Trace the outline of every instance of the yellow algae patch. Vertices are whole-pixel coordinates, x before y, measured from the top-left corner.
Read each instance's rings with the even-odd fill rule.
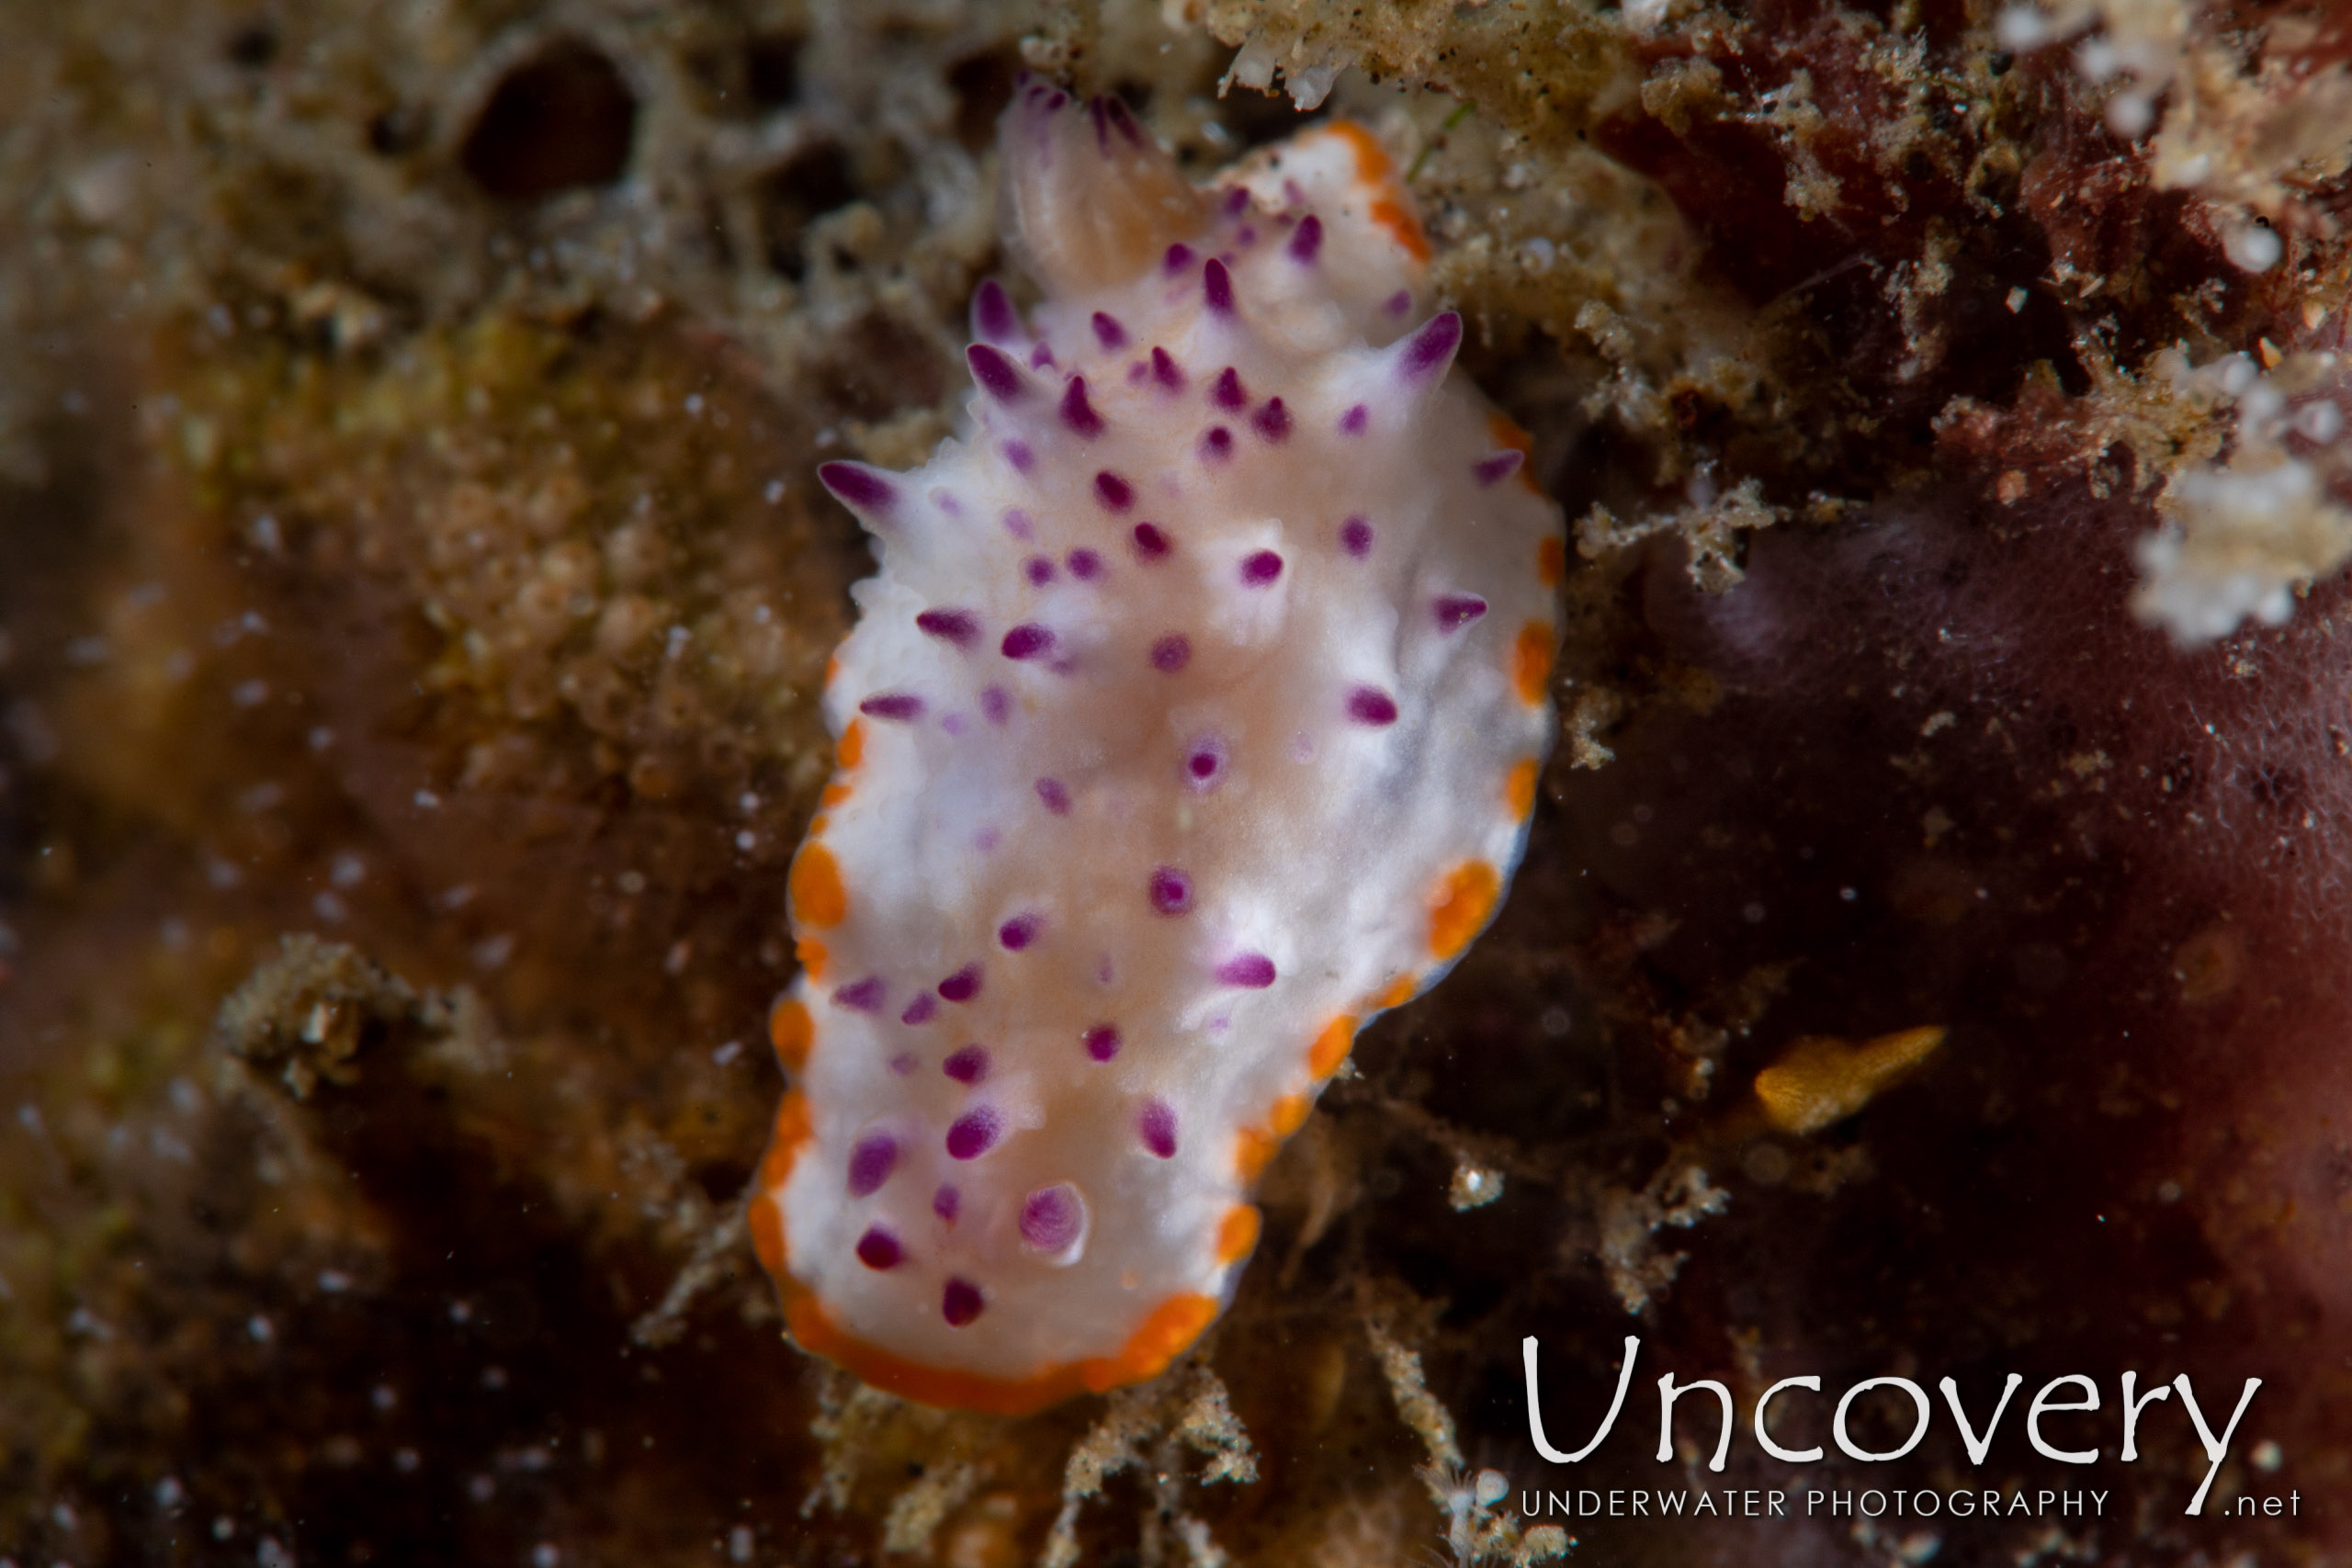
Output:
[[[1535,758],[1526,758],[1513,765],[1506,779],[1505,801],[1514,818],[1523,819],[1533,811],[1541,766]]]
[[[819,930],[825,930],[839,925],[848,915],[848,900],[837,861],[828,847],[813,839],[803,846],[794,862],[788,878],[788,891],[793,917],[798,923]]]
[[[772,1011],[769,1021],[770,1035],[780,1063],[788,1071],[797,1071],[805,1065],[813,1039],[813,1022],[805,1006],[796,998],[787,997],[778,1002]]]
[[[1310,1046],[1308,1059],[1309,1071],[1317,1078],[1327,1077],[1337,1069],[1348,1055],[1357,1028],[1357,1021],[1353,1016],[1342,1015],[1334,1018],[1316,1038]]]
[[[1259,1237],[1261,1223],[1260,1212],[1254,1205],[1239,1204],[1228,1210],[1220,1224],[1216,1249],[1218,1263],[1229,1265],[1244,1258],[1252,1250]]]
[[[1523,700],[1532,705],[1542,703],[1545,697],[1555,657],[1555,631],[1547,622],[1531,621],[1521,631],[1513,647],[1512,671],[1515,687]]]
[[[1754,1089],[1769,1120],[1780,1130],[1800,1134],[1814,1134],[1861,1110],[1871,1099],[1914,1069],[1942,1043],[1947,1032],[1942,1026],[1922,1026],[1877,1037],[1856,1045],[1833,1037],[1809,1036],[1796,1041],[1779,1061],[1757,1075]]]
[[[1430,949],[1440,961],[1450,960],[1461,952],[1483,927],[1500,892],[1501,877],[1496,867],[1482,861],[1466,861],[1442,877],[1430,897]]]

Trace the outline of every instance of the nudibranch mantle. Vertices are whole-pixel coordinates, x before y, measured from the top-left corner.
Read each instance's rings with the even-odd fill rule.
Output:
[[[1026,323],[993,283],[975,297],[968,428],[910,474],[829,463],[820,476],[873,534],[880,560],[825,692],[839,766],[789,878],[802,970],[770,1022],[790,1084],[750,1203],[750,1227],[797,1341],[880,1387],[925,1403],[1012,1413],[1154,1375],[1215,1320],[1258,1237],[1255,1181],[1370,1017],[1432,985],[1490,919],[1521,851],[1553,724],[1549,693],[1563,519],[1525,472],[1526,438],[1451,370],[1461,319],[1422,314],[1426,243],[1385,152],[1355,125],[1314,128],[1198,190],[1118,104],[1025,85],[1001,133],[1012,242],[1046,296]]]

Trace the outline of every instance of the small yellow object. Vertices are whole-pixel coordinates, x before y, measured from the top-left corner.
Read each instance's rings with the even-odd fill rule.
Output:
[[[1815,1134],[1861,1110],[1874,1096],[1907,1074],[1937,1049],[1948,1032],[1943,1026],[1922,1026],[1877,1037],[1856,1045],[1833,1037],[1809,1036],[1796,1041],[1777,1063],[1758,1074],[1754,1089],[1769,1120],[1780,1130],[1801,1135]]]

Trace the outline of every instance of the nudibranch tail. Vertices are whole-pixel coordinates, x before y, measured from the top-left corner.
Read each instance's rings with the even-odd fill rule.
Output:
[[[801,971],[770,1023],[790,1084],[749,1217],[797,1340],[879,1386],[929,1403],[1012,1413],[1153,1375],[1214,1322],[1261,1235],[1254,1185],[1369,1020],[1437,981],[1495,915],[1521,852],[1547,750],[1563,520],[1530,477],[1526,438],[1452,370],[1463,321],[1422,305],[1426,243],[1385,152],[1357,126],[1317,127],[1194,191],[1121,105],[1084,104],[1032,83],[1006,113],[1001,147],[1015,239],[1046,293],[1025,323],[993,281],[975,295],[967,431],[912,473],[831,462],[819,475],[878,540],[883,570],[854,591],[862,619],[839,652],[824,697],[839,764],[788,881]]]

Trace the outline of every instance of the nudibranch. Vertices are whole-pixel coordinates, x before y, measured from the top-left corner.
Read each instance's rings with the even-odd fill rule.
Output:
[[[1319,126],[1196,189],[1122,106],[1024,84],[1000,135],[1011,243],[1045,296],[1027,321],[993,281],[975,295],[967,428],[912,473],[830,462],[819,477],[874,536],[881,570],[853,591],[861,619],[840,650],[824,696],[839,763],[788,880],[802,973],[773,1011],[770,1032],[790,1081],[748,1213],[795,1339],[879,1387],[929,1404],[1012,1413],[1155,1375],[1217,1316],[1259,1235],[1254,1184],[1368,1019],[1435,982],[1491,918],[1520,854],[1548,744],[1563,518],[1525,471],[1528,439],[1450,368],[1464,329],[1456,313],[1422,317],[1427,243],[1386,155],[1359,126]]]

